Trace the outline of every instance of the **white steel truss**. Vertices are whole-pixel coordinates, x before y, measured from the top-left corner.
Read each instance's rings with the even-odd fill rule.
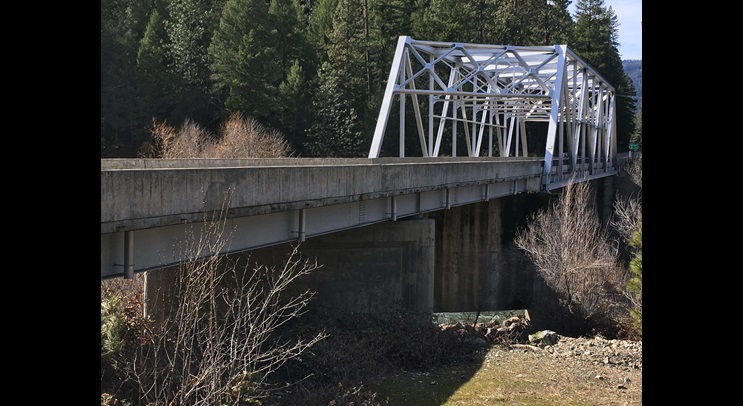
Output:
[[[414,114],[422,157],[438,157],[445,131],[451,133],[451,156],[457,156],[457,141],[462,133],[469,157],[485,156],[516,157],[529,155],[525,124],[530,121],[547,123],[544,157],[544,184],[549,189],[564,185],[571,176],[592,178],[616,174],[616,112],[614,88],[565,45],[543,46],[518,46],[424,41],[401,35],[398,41],[368,158],[379,158],[393,99],[399,100],[399,157],[405,157],[405,122],[407,98]],[[425,115],[421,106],[428,108]],[[486,150],[483,141],[487,135]]]

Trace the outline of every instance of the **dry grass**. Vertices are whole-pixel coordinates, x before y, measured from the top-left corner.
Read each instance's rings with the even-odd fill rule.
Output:
[[[495,346],[485,351],[481,362],[462,363],[424,373],[401,372],[376,381],[370,388],[376,390],[380,398],[389,406],[423,406],[438,405],[447,406],[505,405],[540,406],[545,404],[578,406],[617,405],[642,405],[642,368],[626,368],[605,364],[589,356],[562,357],[551,354],[545,350],[509,350],[500,346]]]

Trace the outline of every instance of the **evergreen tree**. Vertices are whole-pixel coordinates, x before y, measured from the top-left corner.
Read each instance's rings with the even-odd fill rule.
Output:
[[[282,112],[278,115],[279,119],[277,125],[277,127],[286,138],[297,155],[303,156],[308,154],[305,144],[306,140],[306,132],[309,128],[310,123],[310,117],[312,117],[312,95],[309,86],[309,82],[299,61],[295,60],[285,81],[280,84],[279,91]]]
[[[542,32],[549,21],[546,8],[546,2],[539,0],[526,0],[518,2],[505,2],[501,6],[498,12],[498,21],[502,26],[500,43],[507,45],[525,46],[536,45],[543,45],[543,39],[546,35]]]
[[[272,0],[269,9],[269,16],[272,22],[272,27],[276,30],[275,63],[279,68],[281,76],[278,87],[277,112],[268,124],[286,136],[288,141],[298,153],[304,153],[305,132],[308,127],[311,114],[311,91],[308,87],[308,75],[316,75],[315,54],[307,38],[307,20],[303,14],[303,9],[298,0]]]
[[[160,11],[156,8],[151,13],[147,27],[139,45],[137,57],[137,64],[140,84],[142,91],[142,106],[151,118],[162,121],[167,118],[172,101],[171,97],[172,91],[171,84],[173,80],[168,69],[171,64],[166,51],[167,47],[167,37],[164,20]]]
[[[522,46],[563,44],[568,42],[572,29],[573,22],[567,9],[570,0],[557,0],[550,2],[542,0],[524,0],[517,2],[490,0],[416,0],[412,26],[417,37],[438,41],[450,41]]]
[[[464,1],[456,0],[417,0],[416,5],[417,11],[416,16],[413,20],[413,30],[417,39],[437,41],[475,42],[473,38],[476,31],[473,27],[472,19],[464,10],[470,9],[468,6],[471,0]]]
[[[624,71],[618,51],[618,21],[616,15],[611,7],[605,8],[603,0],[578,0],[576,7],[576,23],[570,48],[603,77],[615,89],[617,112],[617,149],[627,151],[630,137],[634,130],[635,90],[630,77]]]
[[[251,117],[263,124],[271,123],[276,113],[276,97],[278,85],[281,80],[281,71],[277,65],[277,53],[275,48],[277,31],[271,27],[268,10],[268,4],[263,0],[226,0],[218,28],[215,33],[208,51],[211,58],[211,66],[216,89],[225,100],[224,118],[235,112],[239,112],[245,117]]]
[[[634,119],[635,127],[634,132],[630,140],[631,143],[636,143],[642,145],[642,103],[639,104],[638,109]]]
[[[312,156],[335,157],[360,157],[367,154],[371,136],[365,136],[364,116],[368,99],[365,60],[364,15],[360,0],[339,0],[333,18],[333,27],[326,50],[328,59],[322,66],[317,77],[318,83],[317,93],[314,99],[316,116],[308,134],[308,150]]]
[[[339,0],[318,0],[312,8],[311,14],[308,19],[308,37],[310,42],[317,53],[317,60],[321,63],[326,60],[324,51],[329,41],[330,32],[333,30],[333,16]]]
[[[298,0],[271,0],[269,10],[269,17],[271,20],[272,28],[276,30],[276,56],[276,64],[279,68],[281,75],[281,81],[285,81],[295,61],[300,61],[300,64],[304,66],[308,60],[312,60],[312,54],[307,52],[309,45],[305,37],[304,22],[302,15],[301,7]]]
[[[552,0],[541,3],[545,9],[545,25],[537,27],[536,37],[534,38],[533,45],[558,45],[570,43],[573,31],[574,24],[567,6],[573,2],[570,0]]]
[[[168,35],[168,53],[170,65],[174,106],[171,116],[172,120],[179,123],[187,119],[205,124],[211,117],[209,110],[210,75],[208,49],[216,25],[220,2],[216,0],[183,0],[167,2],[168,18],[165,24],[165,28]]]
[[[148,19],[147,15],[151,8],[149,0],[102,0],[101,6],[101,157],[135,157],[139,146],[146,138],[147,134],[143,120],[145,116],[142,105],[136,63],[138,44],[145,30]]]
[[[411,35],[411,15],[414,9],[414,0],[378,0],[370,3],[369,18],[369,37],[368,44],[370,56],[369,60],[370,78],[370,96],[372,103],[369,108],[373,110],[377,110],[376,106],[382,98],[391,65],[399,36]]]

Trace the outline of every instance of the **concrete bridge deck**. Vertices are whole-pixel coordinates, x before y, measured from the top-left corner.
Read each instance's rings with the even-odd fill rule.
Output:
[[[472,202],[457,200],[457,196],[450,194],[448,200],[443,192],[477,186],[483,200],[523,191],[538,192],[542,158],[459,158],[302,159],[175,159],[101,160],[101,233],[143,229],[203,220],[205,213],[224,212],[227,218],[251,216],[412,194],[434,194],[442,197],[420,209],[424,211]]]
[[[228,220],[227,227],[234,232],[229,252],[253,249],[367,225],[418,214],[520,193],[540,191],[544,158],[512,157],[386,158],[314,159],[292,158],[270,159],[101,159],[101,277],[120,276],[173,265],[184,259],[175,247],[189,228],[215,214]]]

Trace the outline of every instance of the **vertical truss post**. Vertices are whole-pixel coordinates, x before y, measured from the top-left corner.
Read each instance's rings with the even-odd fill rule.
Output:
[[[428,156],[434,156],[433,151],[434,142],[433,139],[433,130],[434,108],[435,96],[433,91],[434,89],[434,78],[435,72],[433,64],[434,60],[434,55],[430,55],[429,59],[430,59],[429,65],[427,67],[429,70],[429,104],[428,108],[429,112],[428,123]]]
[[[402,68],[403,54],[405,47],[411,40],[409,36],[402,36],[398,38],[398,42],[385,91],[380,109],[370,150],[368,157],[373,158],[379,157],[389,114],[396,85],[396,78]]]
[[[405,93],[400,93],[399,98],[399,112],[400,116],[399,129],[399,156],[404,158],[405,154],[405,140],[406,136],[405,131],[405,100],[406,96]],[[400,67],[399,72],[400,83],[404,83],[405,79],[405,69],[401,68]],[[407,55],[407,50],[403,52]]]
[[[557,130],[559,115],[559,111],[562,105],[561,100],[562,89],[565,84],[566,74],[566,46],[562,45],[555,45],[555,52],[557,53],[558,63],[554,88],[551,92],[551,108],[549,118],[549,122],[545,152],[543,171],[545,181],[549,182],[549,176],[551,172],[553,159],[555,142],[557,134]]]

